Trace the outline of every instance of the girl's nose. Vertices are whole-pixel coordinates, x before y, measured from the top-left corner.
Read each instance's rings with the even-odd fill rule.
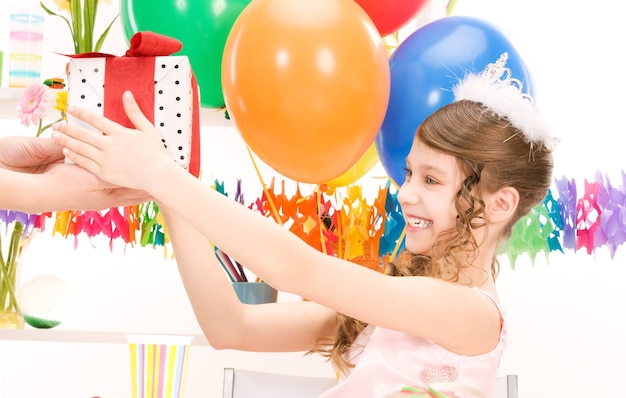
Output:
[[[397,195],[398,201],[400,205],[405,204],[413,204],[419,201],[419,193],[416,184],[412,183],[412,181],[405,182],[401,186]]]

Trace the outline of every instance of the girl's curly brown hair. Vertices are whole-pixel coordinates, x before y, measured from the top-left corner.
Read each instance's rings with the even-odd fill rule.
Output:
[[[502,236],[503,241],[509,238],[514,224],[522,217],[543,201],[551,184],[553,164],[551,149],[539,144],[531,145],[523,139],[523,134],[509,123],[506,118],[501,118],[479,103],[463,100],[445,106],[425,119],[417,130],[416,139],[433,149],[455,157],[462,171],[466,177],[456,195],[455,204],[457,214],[456,227],[441,234],[432,248],[431,257],[410,253],[403,249],[395,263],[385,264],[384,273],[391,276],[427,276],[458,283],[461,269],[471,267],[479,249],[471,230],[486,227],[484,203],[481,198],[481,192],[492,193],[504,187],[516,188],[520,198],[517,211]],[[337,371],[344,372],[355,366],[345,358],[356,338],[368,324],[337,312],[336,319],[336,332],[332,339],[320,339],[310,353],[317,352],[329,359]],[[492,259],[491,275],[485,275],[495,279],[499,270],[497,257]]]

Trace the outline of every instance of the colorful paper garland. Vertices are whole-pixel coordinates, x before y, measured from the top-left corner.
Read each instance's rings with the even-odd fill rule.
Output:
[[[397,198],[397,189],[388,180],[372,201],[364,196],[360,185],[353,185],[340,188],[316,187],[311,194],[303,195],[298,184],[295,194],[289,197],[285,194],[285,181],[281,182],[278,190],[274,178],[258,198],[245,204],[241,179],[236,182],[233,198],[238,202],[283,225],[317,250],[379,269],[384,260],[395,255],[403,245],[404,222]],[[533,263],[541,252],[547,257],[552,251],[583,251],[590,255],[605,246],[612,260],[618,248],[626,242],[626,173],[621,171],[621,185],[615,186],[603,173],[597,172],[594,181],[584,180],[581,194],[577,193],[580,184],[564,176],[557,179],[543,202],[514,226],[513,234],[501,252],[507,255],[513,268],[521,255],[528,255]],[[23,222],[27,228],[44,230],[47,218],[55,219],[51,235],[73,236],[76,248],[81,234],[91,238],[102,235],[108,238],[111,251],[115,240],[122,240],[125,244],[156,247],[168,245],[169,239],[156,203],[150,202],[135,206],[113,208],[103,211],[66,211],[32,215],[14,211],[0,210],[0,219],[7,225],[15,221]],[[227,196],[226,184],[216,180],[214,188]]]

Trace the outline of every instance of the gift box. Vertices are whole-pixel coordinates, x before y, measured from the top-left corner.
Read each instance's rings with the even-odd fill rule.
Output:
[[[70,56],[67,73],[68,105],[77,106],[91,110],[127,127],[134,128],[124,112],[122,101],[122,93],[127,90],[131,91],[144,115],[153,123],[161,135],[163,143],[176,162],[198,177],[200,166],[199,103],[199,90],[188,57],[172,55],[182,49],[182,43],[175,39],[151,32],[138,32],[131,38],[130,47],[124,56],[116,56],[100,53],[85,53]],[[79,121],[68,117],[68,121],[74,123],[82,123]],[[91,126],[84,126],[93,130]]]

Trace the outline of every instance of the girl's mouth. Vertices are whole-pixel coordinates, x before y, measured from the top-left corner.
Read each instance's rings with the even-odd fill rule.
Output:
[[[426,228],[432,225],[432,221],[430,221],[422,219],[415,217],[406,217],[406,222],[409,226],[417,228]]]

